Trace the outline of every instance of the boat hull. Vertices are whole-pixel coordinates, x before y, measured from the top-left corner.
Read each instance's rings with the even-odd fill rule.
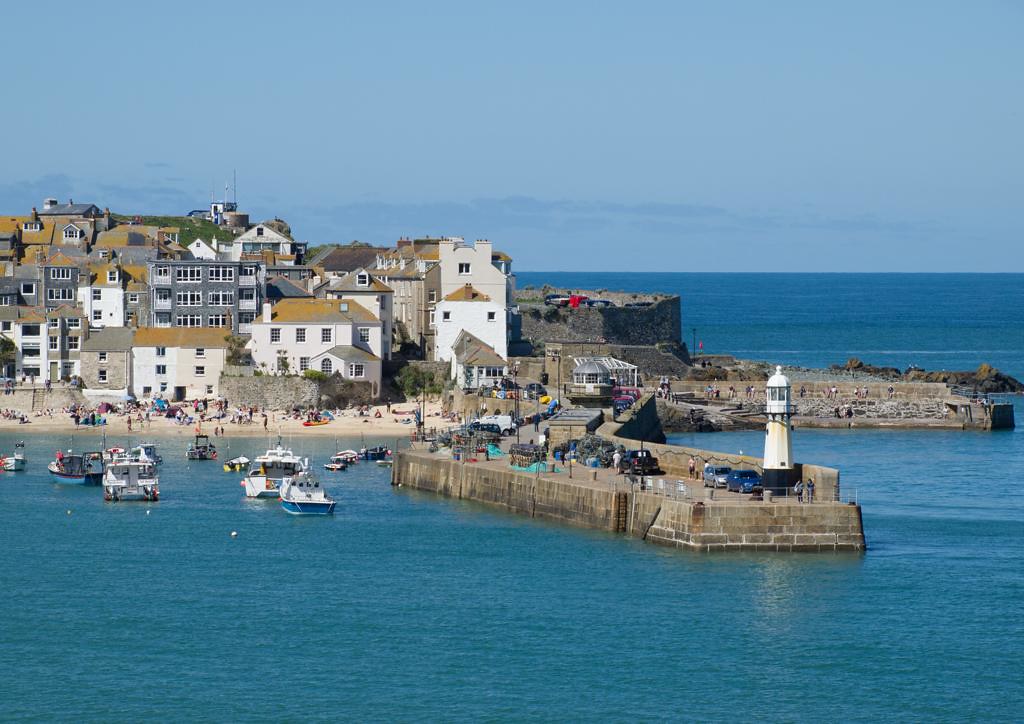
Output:
[[[26,460],[23,458],[7,458],[4,462],[4,470],[14,472],[24,471],[26,468]]]
[[[50,470],[49,472],[52,479],[56,482],[63,484],[95,486],[100,485],[103,479],[103,474],[99,473],[93,473],[81,475],[77,475],[57,472]]]
[[[255,478],[245,477],[241,483],[247,497],[252,498],[271,499],[277,499],[279,496],[279,485],[273,481],[262,478]]]
[[[301,502],[293,501],[289,501],[282,499],[281,504],[284,510],[290,514],[295,515],[332,515],[336,504],[335,501],[326,502],[312,501],[305,501]]]

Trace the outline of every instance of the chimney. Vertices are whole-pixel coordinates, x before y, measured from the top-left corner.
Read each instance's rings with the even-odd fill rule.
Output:
[[[33,222],[39,221],[38,220],[38,215],[37,208],[33,206],[32,211],[32,215],[31,217]]]
[[[262,321],[265,323],[270,323],[272,320],[272,307],[271,303],[264,301],[262,308]]]

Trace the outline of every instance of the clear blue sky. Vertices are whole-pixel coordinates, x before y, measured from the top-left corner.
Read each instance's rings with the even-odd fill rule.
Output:
[[[315,3],[285,3],[9,3],[4,9],[1,211],[22,213],[48,195],[96,203],[121,212],[180,213],[205,205],[237,168],[240,205],[257,219],[278,215],[290,222],[297,237],[316,243],[353,240],[390,244],[401,235],[445,234],[490,239],[515,257],[517,269],[599,270],[1024,271],[1021,202],[1024,196],[1024,4],[1009,2],[615,2]]]

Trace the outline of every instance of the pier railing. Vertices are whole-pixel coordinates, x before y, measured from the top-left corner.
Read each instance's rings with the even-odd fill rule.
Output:
[[[1013,394],[1009,393],[987,393],[981,392],[974,388],[966,386],[950,386],[950,393],[954,396],[965,398],[972,402],[981,404],[1012,403]]]

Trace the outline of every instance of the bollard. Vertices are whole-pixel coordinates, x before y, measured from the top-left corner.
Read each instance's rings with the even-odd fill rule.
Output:
[[[592,470],[592,481],[597,481],[597,470]]]

